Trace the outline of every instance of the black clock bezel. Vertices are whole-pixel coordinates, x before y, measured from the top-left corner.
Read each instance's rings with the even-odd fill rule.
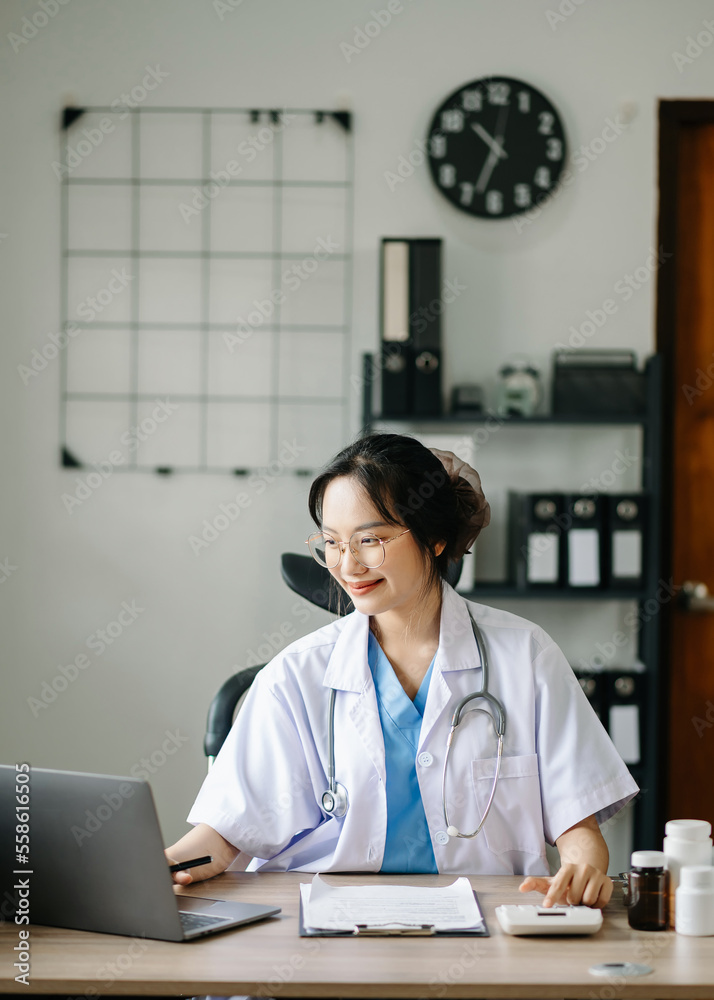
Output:
[[[432,180],[443,197],[455,208],[473,217],[495,220],[511,218],[530,212],[552,197],[562,181],[567,159],[567,139],[561,116],[549,98],[537,87],[520,79],[507,76],[491,75],[468,82],[455,89],[438,107],[432,116],[427,134],[427,159]],[[543,134],[544,141],[550,138],[559,139],[561,146],[561,154],[558,160],[548,159],[545,163],[541,162],[545,156],[524,133],[519,137],[518,145],[535,150],[536,154],[525,169],[533,175],[538,166],[547,166],[551,171],[550,184],[540,188],[528,204],[517,205],[512,198],[505,210],[496,213],[486,209],[486,190],[482,197],[476,198],[469,204],[462,203],[456,193],[459,186],[469,182],[456,180],[448,189],[440,182],[439,172],[444,163],[443,157],[432,155],[434,136],[446,134],[441,127],[441,116],[446,111],[460,109],[464,114],[478,116],[475,112],[463,109],[463,96],[465,91],[481,90],[485,92],[490,84],[507,84],[513,90],[522,89],[535,96],[541,108],[537,115],[545,111],[553,115],[553,131],[549,134]],[[519,183],[533,186],[535,181],[526,182],[519,179]],[[537,139],[537,133],[531,133],[532,137]]]

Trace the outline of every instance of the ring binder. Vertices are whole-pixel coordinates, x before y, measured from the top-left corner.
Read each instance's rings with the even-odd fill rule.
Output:
[[[641,760],[641,714],[644,707],[645,683],[645,674],[619,670],[607,672],[608,686],[608,731],[613,742],[624,762],[629,765],[639,764]]]
[[[509,567],[511,579],[520,587],[545,588],[556,588],[563,585],[565,576],[566,552],[563,542],[563,526],[564,498],[562,494],[527,494],[511,491],[509,495],[509,529],[510,533],[509,556]]]
[[[444,306],[441,297],[441,238],[383,238],[381,244],[381,309],[380,316],[382,371],[382,416],[437,416],[442,414],[441,369],[441,314]]]
[[[646,534],[647,496],[636,494],[612,494],[607,497],[608,505],[608,586],[614,587],[638,589],[644,585],[644,555],[643,538]]]
[[[603,583],[603,542],[605,530],[604,520],[605,502],[601,496],[591,496],[569,495],[564,498],[565,514],[564,523],[567,527],[567,585],[571,587],[600,587]]]

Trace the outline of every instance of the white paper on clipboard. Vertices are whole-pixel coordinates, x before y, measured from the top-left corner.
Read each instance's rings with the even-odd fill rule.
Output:
[[[306,929],[326,931],[352,931],[357,925],[385,930],[431,925],[435,931],[465,931],[483,925],[483,918],[468,879],[461,876],[448,886],[434,887],[422,887],[399,885],[330,886],[319,875],[315,875],[311,883],[300,885],[303,908],[303,918]]]

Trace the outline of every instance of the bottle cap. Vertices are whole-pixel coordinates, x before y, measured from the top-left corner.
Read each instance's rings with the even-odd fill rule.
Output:
[[[690,841],[705,841],[711,836],[711,823],[703,820],[689,819],[669,820],[665,825],[665,836]]]
[[[680,886],[714,891],[714,867],[710,866],[683,866],[680,871]]]
[[[631,858],[631,863],[632,867],[643,868],[661,868],[665,866],[665,853],[658,851],[637,851],[632,853]]]

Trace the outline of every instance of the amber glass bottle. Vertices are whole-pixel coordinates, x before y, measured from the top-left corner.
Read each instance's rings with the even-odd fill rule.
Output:
[[[629,925],[634,929],[648,931],[667,930],[669,919],[669,873],[665,867],[665,856],[663,852],[655,851],[637,851],[631,855],[631,870],[628,874],[628,883],[625,895],[625,904],[627,908]]]

